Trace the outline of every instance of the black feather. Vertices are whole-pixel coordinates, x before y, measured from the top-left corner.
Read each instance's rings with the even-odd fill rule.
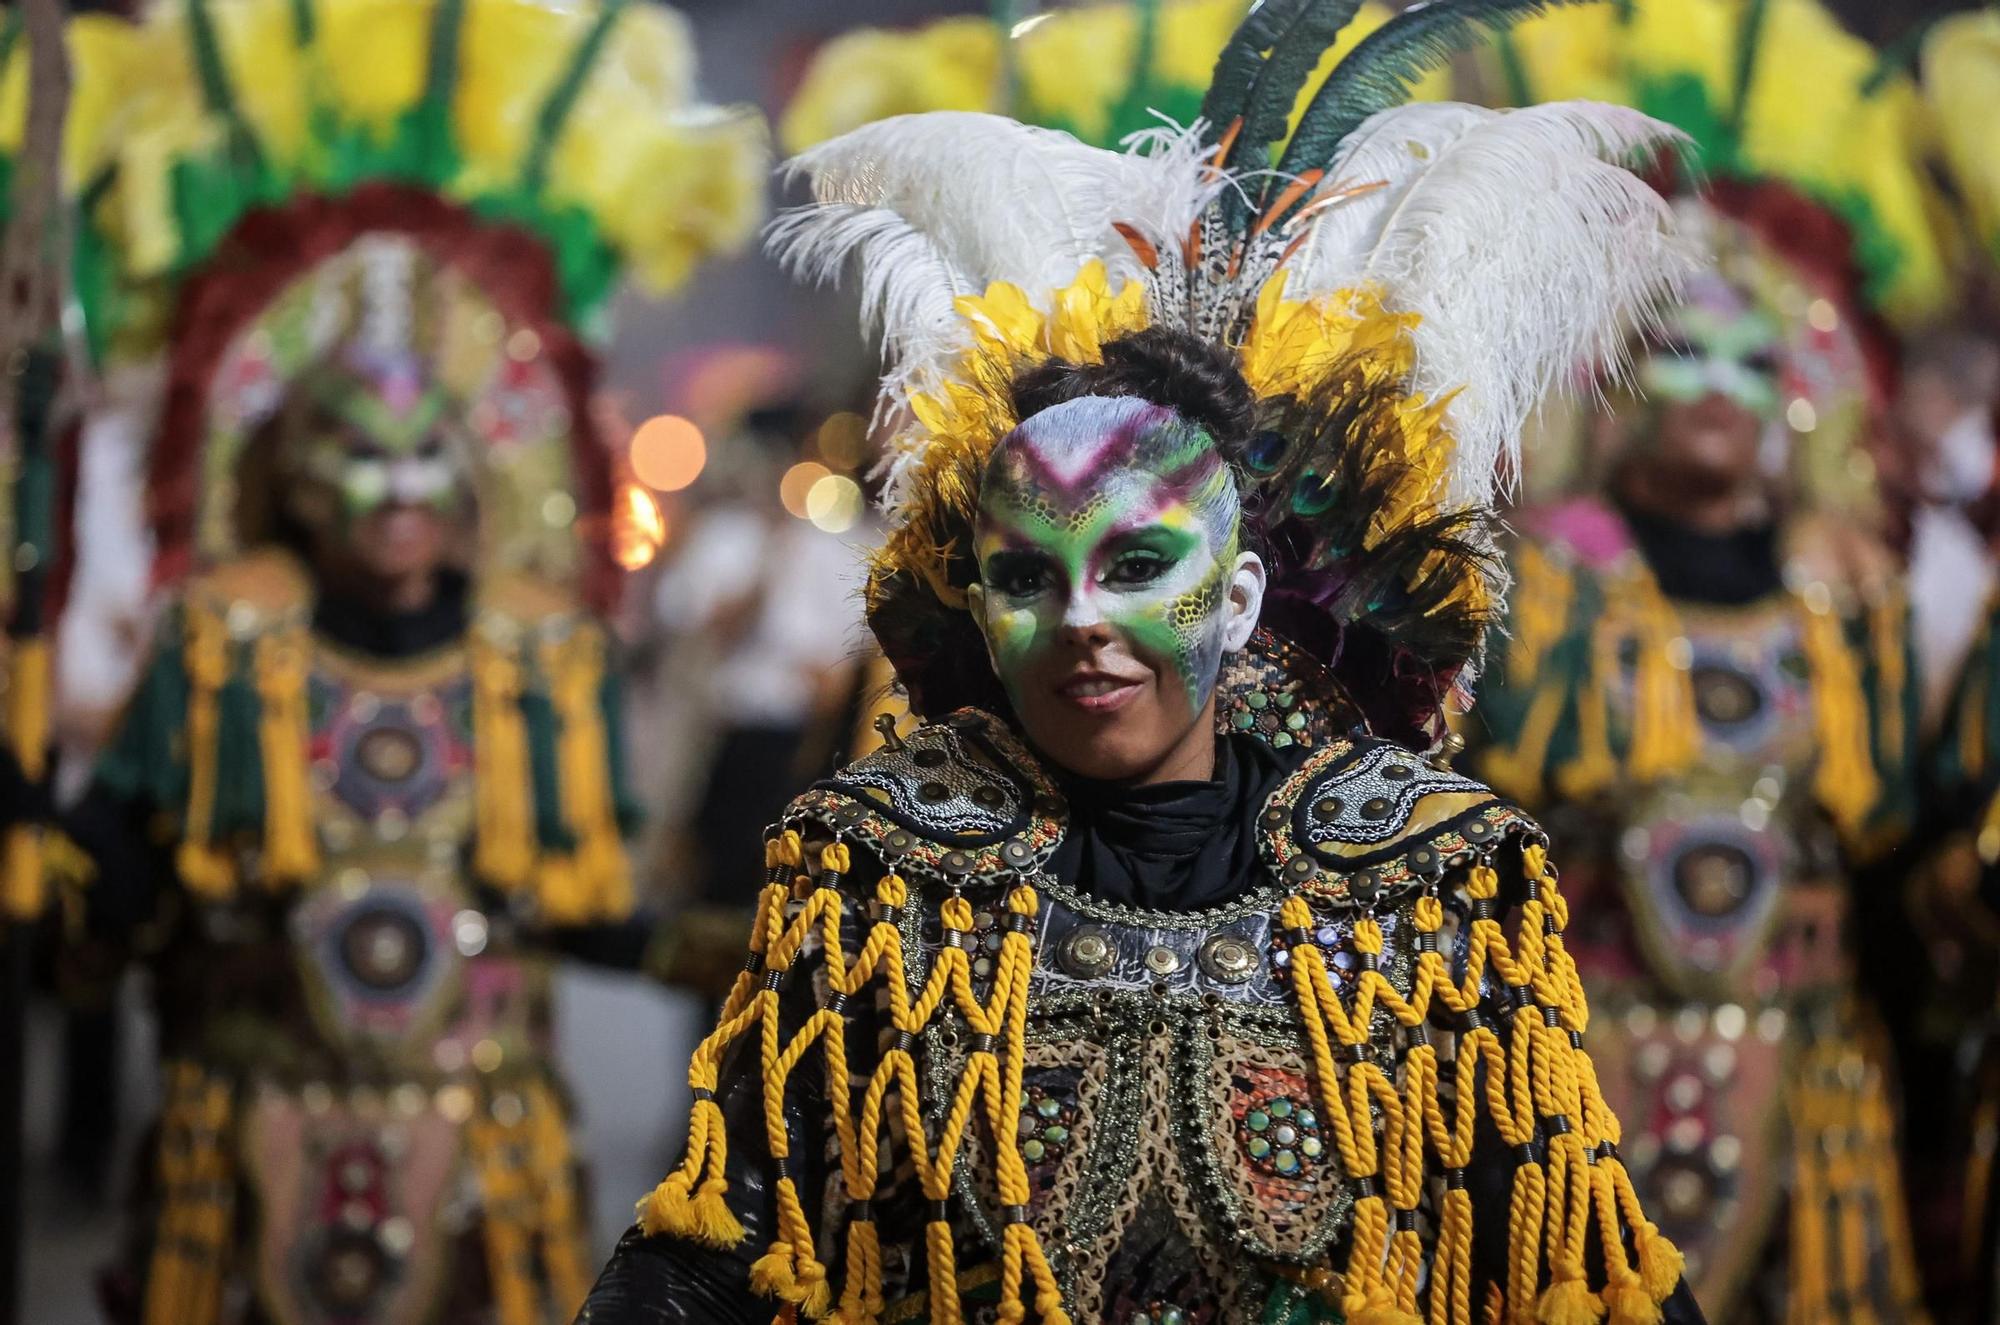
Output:
[[[1251,90],[1277,37],[1312,0],[1266,0],[1246,15],[1220,52],[1199,114],[1206,124],[1206,141],[1216,143],[1234,121],[1244,114]]]
[[[1239,177],[1268,165],[1271,145],[1282,139],[1288,127],[1290,114],[1308,77],[1359,9],[1359,0],[1312,0],[1278,38],[1251,89],[1237,146],[1232,159],[1232,172]],[[1274,175],[1250,192],[1266,199],[1284,182]]]
[[[1578,0],[1429,0],[1404,11],[1365,38],[1337,65],[1308,106],[1278,168],[1292,174],[1329,165],[1342,142],[1369,116],[1404,102],[1417,81],[1487,34],[1504,31],[1519,21],[1541,14],[1553,5]]]

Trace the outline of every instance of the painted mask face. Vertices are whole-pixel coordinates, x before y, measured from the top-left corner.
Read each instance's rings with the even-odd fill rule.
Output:
[[[1780,405],[1779,373],[1783,344],[1782,330],[1770,316],[1753,305],[1718,276],[1696,281],[1686,302],[1668,317],[1662,342],[1652,347],[1639,364],[1639,381],[1649,397],[1665,403],[1689,405],[1709,395],[1719,395],[1766,421],[1777,419]]]
[[[1765,442],[1781,411],[1780,367],[1784,346],[1780,325],[1720,276],[1711,276],[1695,282],[1686,301],[1669,315],[1662,337],[1647,349],[1638,366],[1638,381],[1646,396],[1647,442],[1654,454],[1691,482],[1721,488],[1754,478],[1764,460]]]
[[[1085,397],[1052,407],[1026,420],[1001,442],[985,473],[976,542],[981,579],[970,596],[997,673],[1031,741],[1065,768],[1094,779],[1144,778],[1206,718],[1224,652],[1242,647],[1255,626],[1263,585],[1263,565],[1240,547],[1240,513],[1234,479],[1210,436],[1167,409],[1132,398]]]
[[[324,541],[347,548],[352,557],[379,574],[396,575],[424,569],[443,556],[452,526],[462,520],[466,481],[451,397],[428,379],[411,356],[371,358],[350,354],[329,368],[302,380],[292,424],[292,471],[299,483],[288,499],[295,515]]]

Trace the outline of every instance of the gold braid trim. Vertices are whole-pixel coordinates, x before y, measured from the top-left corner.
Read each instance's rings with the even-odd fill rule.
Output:
[[[167,1064],[164,1072],[166,1097],[156,1150],[161,1199],[147,1275],[143,1320],[146,1325],[216,1325],[221,1321],[223,1288],[233,1246],[234,1174],[230,1157],[234,1101],[229,1081],[206,1073],[199,1065],[186,1061]]]
[[[594,627],[581,627],[542,646],[542,662],[560,729],[557,752],[562,815],[578,842],[572,858],[545,862],[541,870],[545,915],[556,921],[584,921],[625,916],[631,907],[631,882],[610,786],[611,758],[600,698],[604,674],[604,640]],[[568,885],[566,891],[554,885],[559,879]]]

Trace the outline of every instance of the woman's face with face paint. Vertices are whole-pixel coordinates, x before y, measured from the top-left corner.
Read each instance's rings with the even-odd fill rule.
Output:
[[[1145,781],[1210,774],[1213,693],[1223,653],[1243,647],[1255,626],[1265,575],[1257,556],[1239,550],[1239,508],[1233,478],[1209,435],[1164,408],[1132,398],[1085,397],[1043,410],[1004,438],[985,472],[976,545],[981,577],[970,596],[996,671],[1031,742],[1064,768],[1090,778]]]

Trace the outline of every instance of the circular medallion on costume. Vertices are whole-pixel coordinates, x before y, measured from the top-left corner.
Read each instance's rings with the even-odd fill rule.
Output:
[[[309,1291],[333,1314],[348,1318],[364,1318],[388,1279],[390,1270],[387,1257],[375,1238],[364,1232],[350,1229],[337,1229],[330,1232],[310,1267],[307,1275]]]
[[[1058,955],[1059,964],[1069,974],[1083,978],[1094,978],[1108,974],[1116,964],[1116,950],[1107,933],[1098,926],[1085,925],[1071,932],[1062,942]]]
[[[1747,852],[1734,844],[1719,842],[1699,842],[1689,846],[1678,855],[1672,866],[1673,884],[1680,897],[1695,914],[1708,918],[1723,918],[1740,909],[1753,893],[1756,881],[1756,866]]]
[[[419,922],[400,908],[384,907],[360,907],[344,924],[337,946],[345,969],[356,981],[374,992],[390,993],[403,989],[417,976],[429,957],[429,936]]]
[[[401,783],[413,776],[421,764],[423,753],[422,745],[412,733],[398,728],[376,727],[362,734],[356,745],[356,756],[364,770],[372,777],[387,783]]]
[[[1724,728],[1739,726],[1756,718],[1764,710],[1765,698],[1762,690],[1752,675],[1728,666],[1707,663],[1696,665],[1692,670],[1692,683],[1698,715],[1705,724]]]

